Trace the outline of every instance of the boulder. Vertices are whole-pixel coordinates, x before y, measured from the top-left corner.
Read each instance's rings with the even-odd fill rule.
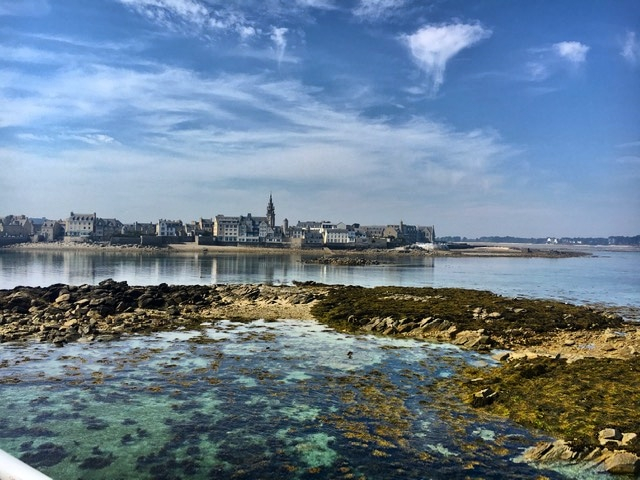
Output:
[[[60,303],[69,302],[71,299],[71,294],[69,293],[65,293],[60,295],[55,299],[54,303]]]
[[[570,460],[576,458],[577,454],[565,440],[558,440],[553,442],[543,442],[525,451],[524,458],[529,461],[543,462],[553,462],[561,460]]]
[[[630,452],[620,450],[612,452],[612,454],[605,459],[603,466],[604,470],[612,474],[633,475],[640,471],[640,457]]]
[[[622,432],[617,428],[605,428],[598,433],[598,438],[600,445],[605,445],[610,442],[614,442],[617,446],[622,439]]]

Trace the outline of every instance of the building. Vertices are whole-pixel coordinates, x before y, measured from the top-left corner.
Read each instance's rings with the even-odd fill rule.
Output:
[[[125,236],[156,235],[157,225],[151,222],[147,223],[139,222],[135,222],[131,224],[126,224],[122,225],[121,230],[121,234]]]
[[[159,220],[156,226],[156,235],[163,237],[171,237],[182,236],[184,233],[184,228],[183,224],[181,220],[175,220],[159,219]]]
[[[226,243],[236,243],[238,240],[240,221],[240,217],[233,217],[222,215],[217,215],[214,220],[213,233],[214,236],[218,241]]]
[[[50,242],[57,241],[63,239],[65,234],[63,222],[55,220],[45,220],[42,225],[40,232],[40,239],[43,241]]]
[[[326,245],[351,245],[351,244],[355,245],[356,241],[356,233],[353,229],[343,228],[329,228],[327,229],[323,229],[321,233],[322,233],[323,243]]]
[[[95,229],[97,217],[95,212],[91,214],[82,214],[71,212],[69,217],[65,220],[65,240],[69,241],[78,240],[85,240],[92,239],[95,232]]]
[[[270,195],[267,207],[267,213],[266,217],[268,226],[273,229],[276,225],[275,224],[275,210],[272,198],[272,197],[271,193]]]
[[[32,221],[24,215],[8,215],[0,220],[0,236],[11,237],[28,237],[34,234],[34,226]]]
[[[406,225],[401,221],[399,225],[389,225],[384,229],[383,236],[389,239],[392,244],[401,245],[408,245],[418,243],[435,243],[435,230],[434,226],[423,226],[419,227],[414,225]]]
[[[224,243],[255,244],[265,243],[270,244],[275,244],[282,243],[284,235],[282,228],[275,225],[276,218],[272,195],[270,195],[267,207],[267,215],[263,217],[253,216],[250,212],[246,215],[234,216],[217,215],[214,220],[213,225],[213,234],[217,241]]]
[[[123,225],[119,220],[115,219],[97,218],[95,225],[94,240],[102,241],[106,241],[110,240],[114,236],[119,235],[122,230]]]

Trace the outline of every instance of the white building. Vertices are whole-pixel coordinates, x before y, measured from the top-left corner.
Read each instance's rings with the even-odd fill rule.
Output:
[[[172,220],[160,219],[156,227],[156,234],[159,236],[178,236],[182,234],[183,230],[183,224],[181,220],[176,221]]]

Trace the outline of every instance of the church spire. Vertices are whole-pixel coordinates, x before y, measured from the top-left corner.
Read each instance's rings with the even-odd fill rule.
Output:
[[[275,210],[272,198],[272,196],[270,193],[269,201],[267,207],[267,222],[270,227],[273,228],[275,227]]]

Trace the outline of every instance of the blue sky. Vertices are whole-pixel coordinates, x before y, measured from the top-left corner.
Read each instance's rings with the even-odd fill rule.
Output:
[[[640,3],[636,0],[427,1],[397,0],[0,0],[0,213],[65,218],[72,211],[91,212],[128,222],[175,218],[187,221],[219,214],[264,214],[269,193],[273,193],[278,221],[325,220],[367,224],[405,223],[436,226],[437,235],[595,236],[640,234]]]

